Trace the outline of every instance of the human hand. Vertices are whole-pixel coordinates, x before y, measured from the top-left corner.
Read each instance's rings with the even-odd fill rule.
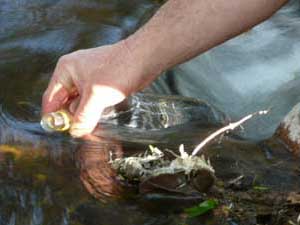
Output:
[[[47,113],[56,111],[66,106],[72,99],[75,95],[79,97],[79,103],[74,112],[73,123],[70,130],[71,136],[80,137],[85,135],[91,133],[96,126],[101,116],[101,114],[105,108],[114,105],[123,101],[126,97],[142,88],[154,79],[156,76],[148,76],[143,67],[126,46],[125,41],[121,42],[111,45],[84,50],[80,50],[64,56],[60,58],[47,89],[43,95],[42,108],[43,113]]]

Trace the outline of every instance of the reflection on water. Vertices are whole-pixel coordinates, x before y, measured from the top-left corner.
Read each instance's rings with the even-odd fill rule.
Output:
[[[113,136],[115,140],[106,140],[94,137],[90,140],[84,141],[75,140],[66,135],[45,134],[39,126],[41,97],[58,57],[73,50],[112,43],[132,32],[142,18],[158,5],[154,1],[146,0],[130,1],[108,0],[69,1],[63,0],[44,0],[40,1],[26,0],[1,0],[0,9],[0,225],[28,224],[32,225],[59,224],[87,225],[100,224],[180,224],[187,223],[186,217],[173,213],[186,202],[191,202],[195,199],[171,197],[167,199],[159,195],[139,196],[135,187],[115,179],[115,174],[108,163],[112,153],[117,158],[146,150],[151,142],[162,148],[177,149],[179,144],[183,143],[190,149],[219,125],[215,123],[207,124],[203,127],[203,123],[189,123],[159,131],[146,132],[139,130],[133,132],[127,127],[115,127],[108,125],[111,133],[100,133],[104,136]],[[262,146],[249,143],[233,142],[224,138],[222,143],[212,145],[209,154],[220,178],[224,180],[232,179],[242,173],[249,176],[256,176],[257,182],[282,190],[296,190],[300,185],[296,175],[297,161],[282,152],[282,146],[272,142]],[[203,223],[217,222],[218,218],[204,218]],[[188,220],[189,224],[199,224],[199,220]],[[175,206],[170,208],[170,201]],[[225,164],[228,170],[223,170]]]

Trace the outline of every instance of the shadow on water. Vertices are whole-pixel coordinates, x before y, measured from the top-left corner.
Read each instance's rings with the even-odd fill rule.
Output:
[[[136,187],[116,179],[116,175],[109,165],[110,156],[121,157],[145,151],[151,143],[162,149],[167,148],[177,151],[179,144],[184,143],[187,149],[191,149],[202,139],[218,127],[217,125],[207,126],[195,122],[188,123],[158,131],[146,132],[118,126],[107,125],[109,132],[100,134],[106,138],[92,137],[88,140],[75,140],[66,135],[45,134],[39,126],[40,114],[40,100],[52,71],[59,56],[77,49],[112,43],[131,33],[142,18],[159,5],[154,1],[141,0],[137,1],[111,1],[106,0],[96,1],[91,0],[87,1],[45,0],[41,1],[25,0],[16,1],[2,0],[0,6],[0,160],[0,225],[28,224],[32,225],[47,224],[71,224],[76,225],[113,224],[199,224],[199,220],[187,219],[181,212],[182,207],[199,202],[198,199],[178,196],[165,196],[157,194],[142,196],[138,194]],[[266,186],[277,192],[288,192],[298,190],[300,185],[299,176],[299,161],[287,154],[283,147],[275,138],[259,144],[245,142],[224,137],[212,144],[206,151],[216,169],[218,179],[225,184],[242,175],[247,178],[246,183],[235,188],[250,188],[254,185]],[[203,224],[219,223],[230,224],[226,219],[207,216],[202,219]]]

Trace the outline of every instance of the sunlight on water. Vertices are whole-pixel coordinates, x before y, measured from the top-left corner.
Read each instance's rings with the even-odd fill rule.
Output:
[[[178,212],[184,207],[198,202],[199,198],[189,196],[165,195],[160,193],[146,196],[139,195],[137,186],[118,179],[110,164],[111,157],[117,158],[146,152],[149,143],[176,151],[183,142],[189,151],[205,137],[227,121],[227,116],[203,102],[179,97],[169,98],[146,95],[138,95],[132,107],[127,111],[108,121],[102,121],[105,129],[99,130],[87,140],[74,140],[67,134],[46,134],[39,125],[41,97],[57,61],[60,56],[75,50],[113,43],[133,32],[159,5],[161,1],[139,0],[126,1],[112,0],[69,1],[65,0],[1,0],[0,9],[0,195],[0,225],[93,225],[106,224],[110,225],[161,224],[199,224],[200,219],[190,220]],[[264,185],[268,185],[276,190],[297,190],[300,186],[300,182],[295,171],[298,165],[297,161],[282,151],[283,147],[274,140],[264,146],[224,137],[212,144],[208,154],[217,170],[217,174],[224,182],[234,178],[242,173],[259,181]],[[203,218],[203,224],[212,224],[220,219],[219,217]],[[291,60],[290,65],[294,66],[295,62]],[[224,171],[224,164],[228,170]],[[266,38],[272,39],[272,35]]]

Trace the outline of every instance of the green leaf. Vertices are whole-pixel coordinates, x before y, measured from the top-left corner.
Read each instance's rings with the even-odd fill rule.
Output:
[[[185,209],[185,213],[187,213],[189,217],[194,217],[205,214],[206,213],[211,210],[216,208],[218,204],[218,202],[217,201],[213,199],[210,199],[203,202],[196,206],[189,208]]]
[[[267,191],[270,189],[268,187],[260,186],[254,186],[253,189],[259,191]]]

